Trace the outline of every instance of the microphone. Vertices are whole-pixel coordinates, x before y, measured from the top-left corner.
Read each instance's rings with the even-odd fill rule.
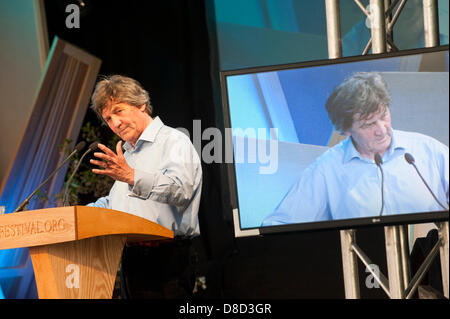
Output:
[[[379,215],[380,216],[382,215],[384,207],[384,173],[382,167],[382,163],[383,165],[382,159],[379,153],[376,153],[374,156],[374,160],[376,164],[379,168],[381,172],[381,207]]]
[[[379,166],[381,169],[381,164],[383,164],[382,159],[379,153],[376,153],[374,157],[375,162],[377,166]]]
[[[85,146],[87,144],[83,141],[77,144],[72,152],[58,167],[38,186],[34,192],[33,192],[23,201],[21,203],[14,211],[14,212],[18,212],[24,210],[26,210],[26,207],[33,196],[37,193],[39,189],[49,181],[61,168],[66,162],[78,152],[82,150]]]
[[[94,142],[92,143],[91,143],[87,151],[82,155],[70,177],[66,184],[66,185],[63,198],[63,206],[68,206],[65,204],[69,204],[69,202],[67,198],[69,186],[81,163],[85,156],[90,152],[98,148],[98,142]]]
[[[406,161],[415,168],[416,171],[419,176],[424,184],[435,200],[444,210],[448,210],[448,206],[447,208],[442,205],[433,192],[423,177],[415,164],[415,160],[413,156],[409,153],[405,153],[404,156]]]

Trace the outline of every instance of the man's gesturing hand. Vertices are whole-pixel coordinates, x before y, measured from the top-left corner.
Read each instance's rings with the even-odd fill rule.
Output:
[[[91,159],[90,162],[94,164],[104,168],[105,169],[92,169],[92,172],[96,174],[107,175],[111,177],[115,180],[125,182],[130,185],[134,185],[134,171],[127,163],[124,157],[122,149],[122,141],[119,141],[116,146],[116,150],[117,154],[102,144],[98,144],[98,148],[99,148],[105,153],[95,152],[94,156],[98,158],[103,160],[103,161]]]

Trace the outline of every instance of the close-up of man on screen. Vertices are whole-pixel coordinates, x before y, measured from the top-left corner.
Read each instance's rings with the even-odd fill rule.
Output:
[[[365,217],[420,212],[430,212],[448,209],[449,191],[449,147],[431,137],[418,133],[397,130],[391,127],[390,96],[387,86],[381,75],[374,72],[360,72],[352,75],[334,89],[325,105],[329,118],[337,131],[348,137],[325,152],[304,170],[297,182],[290,189],[273,212],[263,221],[263,225],[272,225]],[[430,191],[415,170],[414,164],[430,188]]]

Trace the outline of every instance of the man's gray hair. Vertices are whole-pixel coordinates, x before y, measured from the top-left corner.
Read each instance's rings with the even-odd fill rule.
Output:
[[[103,120],[102,115],[102,110],[112,102],[117,103],[126,103],[130,105],[138,107],[146,103],[146,111],[151,117],[152,113],[152,108],[148,92],[144,89],[138,81],[128,77],[120,75],[111,75],[109,76],[103,76],[99,82],[97,83],[93,94],[91,98],[91,109],[95,111],[99,118]]]
[[[354,74],[336,87],[329,97],[325,105],[330,119],[336,130],[344,132],[351,128],[355,114],[359,114],[359,118],[363,120],[368,118],[372,114],[378,111],[382,107],[389,107],[391,100],[390,95],[385,82],[379,73],[373,72],[359,72]]]

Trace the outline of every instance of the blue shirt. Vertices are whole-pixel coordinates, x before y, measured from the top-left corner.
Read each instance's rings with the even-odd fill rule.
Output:
[[[381,172],[373,160],[362,157],[353,144],[351,138],[347,138],[318,157],[302,174],[299,180],[290,190],[272,214],[264,220],[263,225],[271,225],[376,216],[380,215],[381,205]],[[386,215],[443,210],[434,199],[416,172],[413,166],[407,163],[404,157],[405,152],[414,155],[416,165],[434,193],[441,203],[446,207],[449,197],[449,148],[431,137],[416,133],[392,130],[392,140],[390,146],[383,156],[384,188],[384,207],[382,215]]]
[[[185,134],[175,129],[164,125],[160,118],[156,117],[147,127],[141,135],[134,147],[127,142],[123,145],[125,150],[124,155],[128,165],[134,169],[134,185],[131,186],[124,182],[116,181],[113,185],[108,196],[100,198],[94,203],[88,204],[88,206],[102,207],[122,211],[148,219],[174,231],[174,236],[194,236],[199,234],[198,212],[200,203],[202,180],[202,172],[200,159],[191,142]]]

